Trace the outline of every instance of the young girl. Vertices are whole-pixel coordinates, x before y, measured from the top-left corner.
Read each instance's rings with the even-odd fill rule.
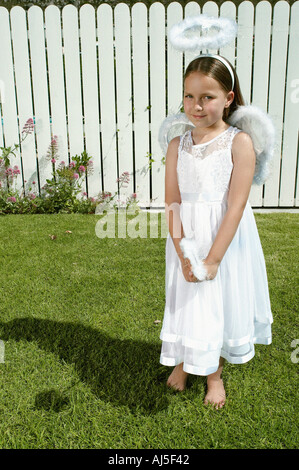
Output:
[[[229,117],[244,101],[240,90],[239,81],[233,66],[221,56],[205,54],[196,58],[189,64],[184,77],[184,112],[195,127],[170,141],[166,156],[165,183],[165,210],[169,231],[166,242],[166,300],[163,324],[161,334],[162,346],[160,362],[168,366],[175,366],[167,382],[168,386],[178,390],[185,390],[188,373],[207,376],[207,391],[204,403],[212,403],[217,409],[224,405],[226,396],[221,376],[225,359],[232,364],[244,364],[255,355],[254,344],[270,344],[272,316],[270,304],[265,262],[253,212],[248,200],[255,170],[256,158],[251,138],[248,134],[228,124]],[[207,273],[205,280],[199,281],[193,273],[190,260],[183,255],[181,239],[194,239],[204,259],[204,266]]]

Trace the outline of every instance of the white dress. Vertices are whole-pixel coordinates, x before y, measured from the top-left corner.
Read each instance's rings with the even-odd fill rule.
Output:
[[[219,266],[215,279],[196,283],[186,281],[183,275],[180,261],[169,232],[166,241],[165,311],[160,338],[162,342],[160,363],[169,366],[174,366],[183,362],[183,369],[189,373],[199,375],[210,375],[218,370],[220,355],[233,365],[248,362],[255,354],[254,344],[271,344],[271,325],[273,321],[271,310],[265,261],[251,205],[247,202],[236,233]],[[181,195],[180,215],[185,237],[194,239],[202,252],[202,256],[207,256],[227,209],[227,198],[231,174],[233,167],[231,151],[233,137],[241,130],[232,126],[207,143],[194,145],[190,129],[180,137],[177,166],[178,182]]]

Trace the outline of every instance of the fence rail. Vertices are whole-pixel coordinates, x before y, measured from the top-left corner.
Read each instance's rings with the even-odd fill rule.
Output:
[[[41,188],[51,174],[51,163],[45,158],[52,135],[58,135],[60,159],[66,161],[85,150],[93,157],[94,171],[82,189],[93,197],[101,191],[118,191],[117,178],[126,170],[132,175],[127,190],[120,189],[120,200],[135,192],[141,206],[164,207],[164,166],[163,155],[158,143],[158,130],[165,116],[177,112],[182,100],[183,72],[195,54],[179,53],[168,47],[167,32],[172,25],[187,16],[205,13],[214,16],[225,16],[238,20],[238,33],[236,43],[214,52],[224,55],[235,65],[245,101],[261,107],[271,115],[276,129],[277,137],[272,175],[263,187],[253,186],[249,198],[252,207],[299,207],[298,149],[299,65],[297,47],[299,40],[299,1],[290,6],[287,1],[279,1],[273,8],[268,1],[257,2],[256,8],[247,0],[237,6],[228,0],[219,8],[215,2],[206,2],[202,8],[195,2],[189,2],[184,8],[177,2],[171,2],[167,8],[157,1],[148,8],[141,2],[129,7],[123,3],[117,4],[114,9],[107,3],[95,8],[88,3],[79,8],[69,4],[62,9],[52,5],[43,10],[37,6],[30,7],[27,11],[18,5],[9,10],[0,6],[0,90],[1,94],[0,145],[8,147],[20,142],[22,128],[28,118],[34,118],[36,132],[23,142],[13,162],[23,168],[16,186],[27,190],[35,179]]]

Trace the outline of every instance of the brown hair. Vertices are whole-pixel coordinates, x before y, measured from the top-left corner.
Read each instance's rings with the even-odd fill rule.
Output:
[[[193,72],[200,72],[203,74],[213,78],[217,81],[225,93],[229,93],[232,89],[231,87],[232,83],[232,79],[228,69],[221,61],[215,58],[211,57],[198,57],[189,63],[184,75],[184,80]],[[239,106],[245,105],[244,99],[241,92],[238,77],[236,73],[234,68],[229,61],[225,57],[225,59],[230,65],[234,75],[234,80],[235,82],[233,90],[234,92],[234,99],[228,108],[224,108],[222,117],[224,121],[227,121],[230,116],[237,108]]]

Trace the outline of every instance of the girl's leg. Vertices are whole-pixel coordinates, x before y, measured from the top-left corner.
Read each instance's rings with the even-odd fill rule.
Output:
[[[207,378],[207,393],[204,402],[204,404],[212,403],[217,409],[223,407],[225,402],[226,396],[225,391],[221,377],[222,371],[223,371],[224,359],[220,356],[219,366],[218,370],[214,373],[209,375]]]
[[[167,386],[176,390],[182,391],[185,390],[188,373],[186,373],[183,369],[183,363],[178,364],[180,365],[175,366],[175,367],[172,372],[167,381]]]

